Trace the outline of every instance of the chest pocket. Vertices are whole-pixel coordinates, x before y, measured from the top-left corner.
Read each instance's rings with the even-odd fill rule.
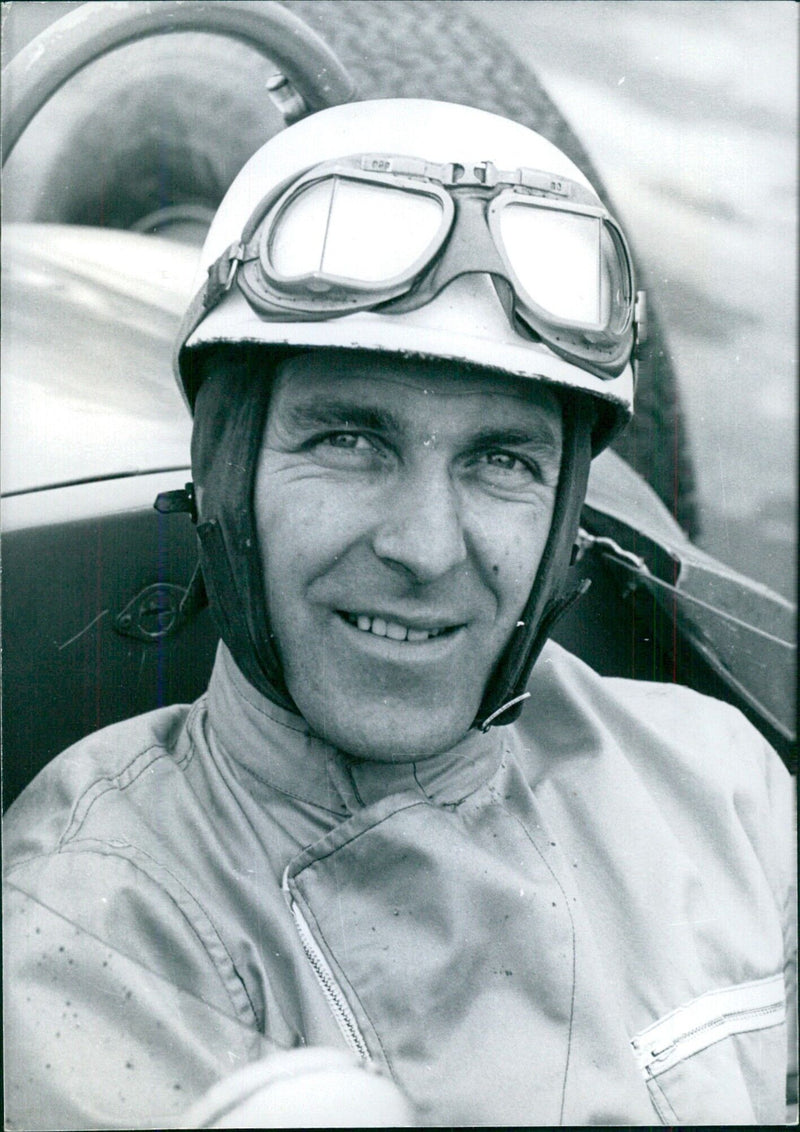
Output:
[[[785,998],[783,974],[713,991],[686,1003],[636,1035],[630,1043],[646,1082],[655,1108],[664,1124],[782,1123],[785,1119],[784,1103],[786,1066]],[[764,1088],[767,1076],[771,1087]]]

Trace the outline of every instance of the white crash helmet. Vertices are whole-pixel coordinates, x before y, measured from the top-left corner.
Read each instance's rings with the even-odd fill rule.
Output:
[[[633,411],[634,281],[624,237],[577,166],[550,142],[526,127],[486,111],[437,101],[392,99],[345,104],[318,112],[274,136],[245,164],[219,207],[202,251],[198,294],[183,323],[176,351],[176,372],[191,409],[198,386],[192,355],[210,343],[260,343],[277,347],[335,347],[446,359],[469,363],[591,395],[600,409],[592,447],[598,452],[627,422]]]

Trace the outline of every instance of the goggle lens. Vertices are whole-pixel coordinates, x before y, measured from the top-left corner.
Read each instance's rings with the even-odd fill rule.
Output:
[[[600,329],[608,324],[611,301],[611,278],[613,273],[609,259],[616,256],[613,243],[599,218],[564,211],[511,203],[499,210],[498,224],[504,252],[525,300],[557,319]]]
[[[272,270],[288,281],[318,275],[358,285],[383,284],[408,274],[423,257],[434,252],[434,243],[439,243],[444,211],[442,203],[436,196],[335,177],[317,182],[290,198],[271,225],[268,256]],[[317,286],[327,289],[324,279],[318,279]]]

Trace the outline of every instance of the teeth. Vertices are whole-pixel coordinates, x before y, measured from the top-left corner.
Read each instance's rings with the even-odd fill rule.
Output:
[[[439,635],[446,630],[436,630],[414,629],[378,617],[372,618],[366,615],[360,615],[346,614],[346,619],[360,630],[397,641],[421,642]]]

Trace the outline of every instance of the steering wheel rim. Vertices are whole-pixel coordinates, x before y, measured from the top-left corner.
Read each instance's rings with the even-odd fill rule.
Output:
[[[351,101],[356,91],[352,78],[326,43],[299,18],[272,0],[197,0],[189,5],[176,0],[163,0],[156,6],[126,0],[112,4],[91,1],[60,19],[20,51],[2,71],[2,163],[6,162],[24,131],[54,94],[73,77],[92,62],[125,45],[149,36],[189,31],[216,34],[244,42],[275,63],[304,100],[309,112]]]

